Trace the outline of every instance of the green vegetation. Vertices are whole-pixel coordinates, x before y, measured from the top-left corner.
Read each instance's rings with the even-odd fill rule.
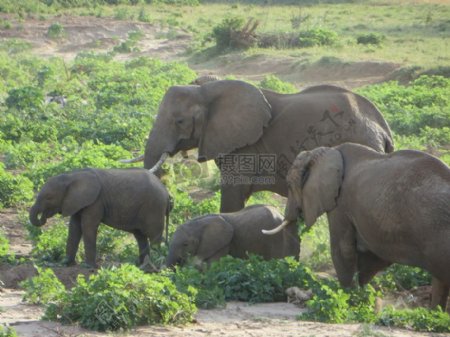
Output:
[[[21,283],[21,287],[25,289],[25,293],[23,297],[23,300],[33,304],[46,304],[60,300],[66,291],[64,286],[58,279],[55,275],[53,271],[49,268],[44,269],[37,266],[38,275],[26,280]]]
[[[65,37],[66,34],[64,28],[61,24],[56,22],[49,26],[47,33],[47,36],[52,39],[59,39]]]
[[[83,327],[100,331],[112,331],[122,329],[127,329],[144,324],[182,324],[193,320],[193,315],[196,310],[195,306],[187,295],[180,293],[169,279],[163,276],[154,274],[145,274],[136,267],[127,264],[117,268],[101,269],[97,274],[90,277],[87,282],[83,276],[78,277],[77,284],[58,301],[49,305],[45,314],[45,319],[56,320],[66,323],[73,323],[77,322]]]
[[[365,44],[380,45],[386,37],[384,35],[373,33],[369,33],[365,34],[362,34],[357,36],[357,43],[360,44]]]
[[[39,275],[21,284],[26,289],[25,300],[47,305],[46,318],[98,330],[128,329],[143,324],[178,324],[191,321],[196,308],[215,308],[230,300],[254,302],[286,301],[285,289],[295,287],[312,290],[313,297],[305,303],[310,311],[298,318],[327,322],[361,322],[411,328],[423,331],[449,332],[449,316],[445,313],[423,309],[399,310],[388,308],[377,314],[374,310],[375,298],[385,292],[410,289],[431,283],[429,274],[417,268],[394,265],[378,275],[368,287],[350,291],[341,289],[335,279],[318,279],[312,271],[327,270],[331,267],[327,222],[324,217],[308,231],[301,226],[302,254],[300,263],[290,259],[265,261],[253,255],[246,261],[226,257],[198,270],[189,264],[173,272],[166,270],[157,275],[148,275],[134,267],[138,254],[134,236],[101,225],[97,241],[97,253],[103,268],[88,280],[80,276],[75,287],[68,292],[46,266],[60,265],[64,259],[67,234],[66,219],[56,218],[43,228],[32,227],[28,222],[26,211],[39,187],[51,176],[78,168],[88,167],[107,168],[125,166],[118,161],[141,152],[161,100],[168,87],[190,83],[197,76],[187,65],[144,57],[121,61],[116,60],[117,54],[138,52],[143,31],[129,31],[127,39],[103,54],[81,53],[72,61],[55,58],[46,59],[29,56],[31,44],[19,39],[0,40],[0,154],[0,208],[22,207],[21,222],[27,227],[33,246],[31,256],[38,266]],[[162,27],[160,38],[174,39],[181,29],[193,36],[190,62],[222,53],[234,53],[222,57],[228,63],[227,57],[261,55],[289,56],[298,59],[298,66],[344,65],[352,61],[379,60],[400,63],[411,68],[402,70],[407,75],[426,74],[407,84],[394,81],[360,88],[357,91],[374,102],[383,113],[392,128],[397,149],[408,148],[428,150],[450,164],[450,88],[448,55],[442,54],[443,45],[448,44],[450,7],[437,4],[404,5],[405,1],[388,2],[377,0],[367,2],[333,1],[281,1],[282,6],[262,5],[263,0],[234,1],[162,0],[0,0],[0,12],[12,14],[0,22],[0,27],[5,30],[20,29],[27,18],[52,18],[47,34],[52,40],[67,37],[65,27],[53,19],[58,14],[74,14],[147,22]],[[220,197],[217,168],[192,162],[164,164],[167,172],[163,179],[175,200],[169,233],[186,220],[200,215],[219,212]],[[283,93],[294,93],[298,89],[274,75],[268,75],[256,86]],[[152,248],[150,264],[161,268],[167,253],[167,245]],[[283,205],[267,192],[252,195],[248,203],[276,204],[282,211]],[[7,238],[0,231],[0,261],[8,261],[9,247]],[[14,330],[0,328],[0,336],[16,336]],[[77,262],[83,261],[84,250],[81,243]],[[51,99],[64,96],[64,104]],[[198,186],[204,193],[198,197]]]
[[[415,79],[410,85],[402,85],[396,82],[390,82],[374,85],[359,89],[358,92],[371,100],[382,111],[392,130],[396,139],[400,145],[396,148],[413,148],[424,149],[428,147],[437,149],[450,144],[450,99],[448,93],[450,89],[450,79],[440,76],[424,76]]]
[[[443,312],[440,310],[436,310],[432,311],[425,308],[420,308],[399,310],[389,307],[382,311],[376,323],[391,327],[412,328],[419,331],[440,332],[450,332],[450,317],[448,313]]]
[[[0,337],[18,337],[17,333],[16,332],[13,328],[8,326],[0,325]]]
[[[0,261],[9,254],[9,242],[3,231],[0,228]]]

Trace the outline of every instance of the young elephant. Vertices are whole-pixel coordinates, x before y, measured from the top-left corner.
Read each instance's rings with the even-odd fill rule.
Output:
[[[420,267],[429,271],[434,278],[433,285],[432,306],[440,305],[445,309],[450,285],[450,168],[436,158],[423,152],[407,150],[388,154],[378,153],[365,146],[348,143],[332,148],[323,147],[300,153],[297,157],[288,174],[289,194],[285,217],[286,223],[294,221],[302,211],[307,226],[311,226],[322,213],[327,213],[329,224],[332,258],[341,285],[345,287],[353,285],[354,276],[358,271],[360,284],[365,284],[379,271],[394,262]],[[276,233],[283,226],[268,232]]]
[[[84,169],[71,172],[52,177],[45,183],[29,213],[31,223],[36,226],[41,226],[45,224],[47,219],[59,213],[65,216],[70,216],[69,233],[66,249],[66,264],[75,264],[75,258],[81,237],[83,237],[86,257],[85,262],[91,266],[96,266],[96,239],[98,227],[101,222],[112,227],[132,233],[136,238],[139,249],[139,260],[142,265],[145,256],[149,253],[149,242],[154,243],[160,241],[164,227],[164,217],[168,221],[169,212],[171,208],[170,197],[166,189],[156,176],[143,169]]]
[[[190,255],[208,263],[228,254],[240,258],[247,258],[248,253],[261,255],[264,259],[281,258],[288,256],[293,256],[298,259],[300,249],[298,231],[295,224],[286,228],[275,237],[264,236],[260,231],[264,228],[274,228],[282,222],[282,216],[274,207],[261,205],[252,205],[237,212],[207,215],[198,217],[187,222],[177,228],[169,246],[169,252],[166,262],[167,267],[171,267],[177,264],[183,264]]]

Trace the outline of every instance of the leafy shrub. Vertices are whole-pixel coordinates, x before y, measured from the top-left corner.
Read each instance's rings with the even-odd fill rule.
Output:
[[[338,40],[338,35],[334,31],[324,28],[317,28],[296,32],[272,32],[260,34],[258,37],[258,46],[262,48],[275,48],[279,49],[292,48],[301,48],[317,46],[334,45]]]
[[[27,178],[21,175],[14,175],[4,170],[4,163],[0,163],[0,207],[10,207],[19,205],[21,203],[27,202],[32,200],[34,195],[33,190],[33,185],[31,181]]]
[[[324,28],[316,28],[314,29],[307,30],[300,32],[298,37],[300,46],[302,47],[323,46],[332,45],[336,43],[338,39],[337,33],[331,30]]]
[[[212,307],[223,304],[222,298],[226,300],[238,300],[252,302],[264,302],[286,300],[285,289],[293,286],[304,288],[310,287],[314,279],[309,269],[300,264],[291,258],[286,258],[282,260],[275,260],[265,261],[259,256],[253,255],[247,260],[238,259],[227,256],[211,264],[210,268],[204,271],[198,271],[190,266],[179,268],[176,273],[171,276],[177,286],[182,289],[186,289],[189,284],[198,289],[196,304],[203,307]],[[210,301],[215,297],[211,295],[217,296],[215,301]]]
[[[310,311],[298,317],[299,319],[306,320],[313,320],[322,322],[339,323],[343,323],[347,321],[348,317],[348,305],[349,295],[345,293],[342,289],[332,289],[327,285],[323,285],[315,291],[319,290],[319,293],[315,293],[313,298],[307,302],[307,307]]]
[[[0,260],[7,256],[9,252],[9,242],[7,238],[4,234],[2,230],[0,230]]]
[[[12,327],[6,326],[0,324],[0,337],[18,337],[17,333],[16,332]]]
[[[446,131],[450,126],[450,98],[448,94],[450,87],[450,79],[439,76],[429,76],[423,75],[413,81],[408,85],[402,85],[396,82],[389,82],[381,84],[373,85],[356,90],[361,94],[368,98],[377,105],[387,120],[394,133],[404,136],[416,136],[421,134],[428,135],[436,133],[440,135],[439,139],[433,141],[434,144],[440,146],[448,144],[448,132]]]
[[[58,303],[51,304],[46,308],[45,319],[62,321],[64,323],[72,323],[77,322],[83,327],[100,331],[112,331],[122,329],[127,329],[144,324],[180,324],[192,321],[196,308],[188,296],[178,291],[175,286],[167,277],[154,274],[145,274],[136,267],[124,264],[120,268],[100,269],[96,275],[92,275],[87,282],[83,276],[78,276],[77,283]]]
[[[295,48],[299,47],[299,36],[298,32],[270,32],[268,33],[261,33],[258,37],[258,47],[265,48],[274,48],[278,49]]]
[[[216,42],[216,46],[217,50],[222,51],[229,49],[245,49],[254,45],[257,39],[256,36],[255,31],[260,22],[249,19],[244,26],[244,19],[241,17],[234,17],[230,17],[223,19],[221,23],[213,28],[212,35]]]
[[[36,260],[43,262],[62,262],[65,256],[66,249],[66,245],[68,234],[68,230],[67,226],[62,218],[54,224],[43,227],[40,234],[35,237],[35,241],[33,242],[32,255]]]
[[[425,308],[421,308],[397,310],[392,307],[388,307],[383,309],[378,319],[377,324],[379,324],[391,327],[412,328],[419,331],[438,332],[450,332],[450,315],[447,313],[440,310],[430,310]]]
[[[66,34],[64,27],[59,23],[57,22],[50,25],[47,31],[47,36],[52,39],[58,39],[64,37]]]
[[[23,300],[30,303],[35,304],[47,304],[51,302],[55,302],[59,301],[62,297],[66,290],[64,286],[55,275],[53,271],[49,268],[42,269],[41,267],[35,266],[38,272],[38,275],[26,280],[21,282],[20,285],[25,290],[25,294],[23,296]]]
[[[39,112],[42,108],[44,97],[42,90],[39,88],[30,86],[26,86],[21,88],[13,89],[8,92],[8,96],[5,102],[7,107],[10,109],[25,110],[29,112],[33,117],[33,113]]]
[[[357,43],[366,45],[369,44],[375,45],[379,45],[385,40],[385,36],[383,35],[378,34],[374,33],[366,33],[368,34],[364,34],[357,36]]]
[[[372,282],[375,285],[383,289],[394,290],[408,290],[417,287],[426,285],[431,284],[431,278],[430,274],[426,271],[420,268],[397,264],[394,264],[379,274]]]
[[[294,93],[298,91],[295,87],[295,86],[288,82],[284,82],[274,75],[267,75],[259,84],[260,88],[267,89],[275,91],[275,92],[288,94],[289,93]]]

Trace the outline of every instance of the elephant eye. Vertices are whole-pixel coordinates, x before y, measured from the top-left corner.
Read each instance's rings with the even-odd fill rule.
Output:
[[[180,119],[176,119],[176,121],[175,121],[177,125],[182,125],[184,121],[183,119],[179,118]]]

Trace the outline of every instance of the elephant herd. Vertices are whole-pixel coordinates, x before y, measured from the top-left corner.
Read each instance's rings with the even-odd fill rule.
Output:
[[[132,233],[138,242],[140,264],[149,253],[149,243],[160,242],[172,205],[171,198],[157,176],[164,159],[181,151],[198,148],[198,161],[215,160],[221,175],[221,213],[201,216],[178,226],[171,240],[166,265],[183,264],[190,255],[203,262],[210,262],[227,254],[244,259],[248,253],[258,254],[267,259],[291,256],[298,258],[300,251],[297,221],[300,217],[311,227],[322,214],[328,214],[332,259],[339,281],[343,287],[366,284],[378,272],[395,263],[419,266],[433,275],[432,306],[446,307],[450,284],[450,168],[439,159],[419,151],[406,150],[394,152],[391,130],[379,110],[367,99],[346,89],[329,85],[313,86],[295,94],[281,94],[257,88],[247,82],[211,78],[188,86],[175,86],[168,89],[161,103],[143,155],[130,161],[144,160],[144,168],[102,170],[89,168],[52,177],[43,186],[30,210],[30,221],[37,226],[43,225],[47,218],[59,213],[70,218],[66,255],[66,264],[73,264],[80,240],[84,241],[87,265],[96,266],[96,234],[100,223]],[[259,205],[245,207],[246,200],[256,191],[271,191],[288,198],[284,216],[271,206]]]

